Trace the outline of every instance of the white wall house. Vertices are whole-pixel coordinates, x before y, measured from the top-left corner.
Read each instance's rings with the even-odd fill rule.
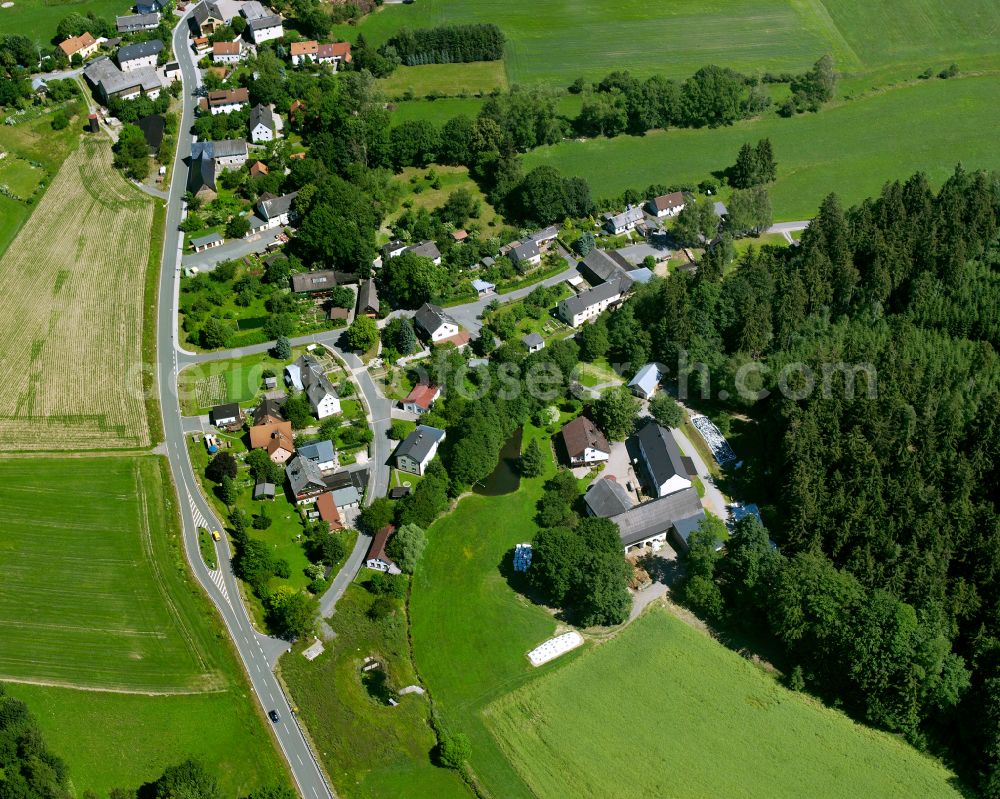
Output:
[[[126,73],[145,68],[155,68],[160,54],[164,47],[161,40],[153,40],[146,42],[123,46],[118,50],[117,59],[120,69]]]
[[[418,326],[423,330],[433,343],[437,343],[441,341],[458,335],[460,328],[457,322],[440,307],[426,303],[416,313],[415,320]]]
[[[575,327],[594,320],[603,312],[620,301],[631,286],[631,279],[626,276],[613,279],[596,287],[560,301],[557,309],[560,317],[568,324]]]
[[[637,439],[641,457],[657,497],[664,497],[692,486],[682,459],[679,448],[669,430],[651,421],[638,432]]]
[[[271,15],[249,21],[247,29],[254,43],[258,45],[268,41],[282,38],[284,34],[281,16]]]

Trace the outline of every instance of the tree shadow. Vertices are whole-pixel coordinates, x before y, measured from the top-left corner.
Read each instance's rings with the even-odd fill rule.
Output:
[[[527,573],[515,571],[514,566],[514,547],[505,552],[498,566],[498,572],[507,583],[511,590],[533,604],[551,611],[554,607],[549,604],[544,594],[533,587],[528,578]],[[563,609],[555,609],[555,618],[561,621],[568,622],[569,618]]]
[[[664,584],[672,591],[685,574],[684,565],[676,558],[668,559],[653,553],[649,553],[637,559],[637,564],[647,572],[654,583],[658,582]]]

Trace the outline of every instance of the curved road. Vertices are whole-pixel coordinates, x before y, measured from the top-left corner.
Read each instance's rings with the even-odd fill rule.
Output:
[[[222,526],[201,493],[188,455],[176,389],[179,353],[175,346],[176,314],[181,238],[179,233],[191,140],[187,134],[193,123],[194,98],[192,91],[200,82],[188,44],[188,21],[184,16],[173,33],[173,48],[181,67],[183,86],[183,107],[178,145],[167,204],[164,243],[159,290],[157,332],[157,374],[166,452],[178,494],[186,554],[192,570],[221,614],[239,654],[258,700],[265,711],[277,710],[281,721],[271,725],[300,793],[306,799],[328,799],[334,796],[312,754],[271,667],[288,644],[255,632],[241,597],[239,587],[230,567],[231,552],[226,539],[216,545],[221,569],[210,573],[201,558],[197,538],[199,525],[222,530]]]

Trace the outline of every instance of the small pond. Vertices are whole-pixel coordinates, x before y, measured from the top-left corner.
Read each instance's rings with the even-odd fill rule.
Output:
[[[522,437],[522,429],[518,428],[511,437],[504,445],[501,450],[498,464],[491,474],[472,488],[475,493],[487,496],[498,496],[514,492],[518,489],[520,480],[519,467]]]

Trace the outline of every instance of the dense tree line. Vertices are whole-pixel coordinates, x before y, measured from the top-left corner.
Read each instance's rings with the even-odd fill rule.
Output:
[[[4,686],[0,683],[0,795],[20,799],[68,799],[71,795],[69,776],[65,763],[48,748],[38,724],[25,703],[6,694]]]
[[[1000,567],[1000,423],[1000,363],[997,359],[1000,187],[996,176],[957,169],[936,194],[922,175],[886,185],[881,194],[845,212],[831,194],[796,247],[750,252],[724,281],[725,256],[706,255],[695,276],[677,274],[643,288],[606,322],[610,359],[642,363],[652,358],[674,368],[696,394],[708,382],[697,361],[710,366],[712,396],[725,387],[738,407],[754,404],[772,460],[755,478],[784,560],[760,593],[769,608],[757,616],[785,648],[805,687],[831,699],[841,697],[852,712],[874,724],[905,734],[914,744],[945,746],[961,771],[994,795],[1000,786],[1000,714],[1000,633],[996,613]],[[732,603],[731,585],[750,570],[726,559],[718,566],[722,596]],[[707,590],[695,591],[705,611],[722,608]],[[748,366],[755,377],[740,388],[736,375]],[[732,605],[742,619],[747,599]]]
[[[495,24],[441,25],[435,28],[412,30],[404,28],[392,36],[381,49],[383,56],[398,58],[405,65],[442,64],[501,60],[504,55],[505,36]]]

